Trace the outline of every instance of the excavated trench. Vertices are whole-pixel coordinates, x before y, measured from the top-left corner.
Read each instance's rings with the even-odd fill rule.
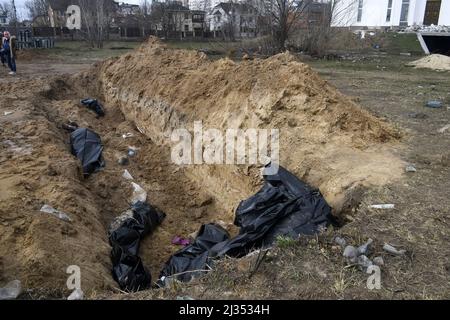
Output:
[[[138,50],[117,59],[111,59],[95,66],[91,70],[69,78],[58,78],[42,88],[43,79],[35,87],[25,84],[15,90],[29,92],[21,99],[29,101],[24,121],[41,121],[40,135],[47,137],[32,142],[34,150],[40,150],[30,160],[37,169],[32,172],[16,172],[22,180],[33,177],[33,184],[25,187],[19,183],[14,187],[16,194],[27,199],[20,208],[14,198],[3,199],[0,209],[5,211],[12,208],[36,212],[44,201],[71,215],[74,221],[70,224],[39,214],[24,217],[18,233],[16,225],[1,226],[3,234],[0,238],[2,254],[12,249],[20,258],[9,258],[0,265],[3,274],[23,279],[26,285],[64,291],[67,265],[81,266],[83,288],[88,294],[117,287],[111,276],[110,248],[107,237],[107,231],[112,220],[128,208],[132,190],[130,182],[121,176],[126,168],[139,185],[148,192],[148,201],[166,213],[167,217],[157,231],[141,243],[140,255],[155,280],[168,257],[180,248],[170,243],[174,236],[189,237],[204,223],[218,222],[234,234],[234,212],[240,201],[255,193],[262,184],[258,165],[176,165],[171,159],[172,143],[170,138],[173,130],[184,128],[192,130],[194,121],[203,121],[204,130],[211,128],[224,132],[228,129],[280,129],[280,163],[300,178],[321,190],[337,216],[353,209],[365,188],[385,184],[399,178],[403,163],[392,151],[398,144],[399,135],[392,127],[369,114],[320,78],[311,69],[287,53],[264,60],[245,61],[238,63],[229,60],[209,61],[203,54],[179,50],[171,50],[152,39]],[[106,168],[86,179],[81,178],[78,162],[68,152],[68,134],[61,126],[68,121],[76,121],[79,126],[94,129],[102,138]],[[100,99],[105,104],[106,116],[102,119],[79,105],[79,100],[88,96]],[[137,148],[137,154],[125,167],[117,162],[131,146]],[[3,133],[18,130],[12,126]],[[6,177],[6,171],[0,171],[0,177]],[[19,164],[9,159],[11,166]],[[131,137],[123,138],[129,132]]]

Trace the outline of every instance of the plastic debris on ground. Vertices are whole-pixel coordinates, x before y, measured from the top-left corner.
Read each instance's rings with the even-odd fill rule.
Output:
[[[128,170],[124,170],[123,177],[124,178],[128,180],[134,180],[133,176],[130,174]]]
[[[395,205],[393,204],[377,204],[373,205],[370,205],[369,208],[376,209],[394,209],[395,207]]]
[[[128,149],[127,153],[129,157],[134,157],[137,153],[137,148],[135,147],[131,147],[131,145]]]
[[[85,128],[81,128],[76,130],[72,133],[70,137],[72,152],[81,162],[84,176],[88,176],[93,173],[98,171],[105,165],[102,156],[103,147],[99,135],[93,131],[89,129]]]
[[[84,298],[84,294],[82,290],[80,289],[75,289],[69,296],[67,299],[68,300],[83,300]]]
[[[383,250],[391,254],[401,256],[399,255],[403,255],[407,252],[404,250],[399,250],[394,247],[391,245],[386,243],[383,247]]]
[[[48,205],[43,205],[39,212],[41,212],[50,214],[64,221],[68,222],[72,222],[72,220],[67,214],[56,209]]]
[[[314,190],[280,166],[277,174],[272,175],[263,174],[265,184],[259,192],[248,199],[241,202],[236,211],[235,225],[241,228],[238,236],[230,239],[227,231],[218,225],[211,224],[203,226],[194,242],[173,255],[165,265],[160,275],[161,278],[177,274],[176,279],[182,281],[189,281],[196,272],[189,273],[188,271],[203,270],[208,269],[212,263],[211,258],[218,258],[226,256],[237,257],[242,257],[254,250],[271,246],[278,236],[286,236],[296,238],[300,235],[314,235],[327,228],[330,224],[334,224],[330,207],[318,190]]]
[[[347,259],[351,264],[358,266],[360,270],[366,272],[367,268],[374,264],[367,256],[372,252],[371,247],[373,243],[373,240],[369,238],[367,242],[357,248],[351,245],[346,246],[343,253],[343,257]]]
[[[417,170],[414,165],[408,165],[405,167],[405,171],[409,173],[413,173],[417,172]]]
[[[10,115],[14,113],[13,111],[5,111],[4,114],[4,116],[6,116]]]
[[[134,136],[132,133],[125,133],[127,134],[123,134],[122,137],[123,138],[125,139],[130,138]]]
[[[5,287],[0,288],[0,300],[13,300],[18,298],[22,292],[22,288],[21,283],[19,280],[14,280],[8,283],[7,283]]]
[[[442,108],[443,104],[441,101],[435,100],[431,100],[433,101],[429,101],[426,103],[426,107],[431,108]]]
[[[178,245],[185,246],[189,245],[191,241],[188,239],[183,238],[179,236],[175,236],[172,240],[171,243],[175,245]]]
[[[117,282],[122,290],[131,291],[137,291],[147,289],[151,287],[151,276],[147,268],[145,268],[138,254],[141,240],[148,234],[152,232],[165,218],[165,214],[147,203],[143,202],[137,202],[131,206],[132,216],[126,219],[116,228],[111,228],[109,238],[112,249],[111,256],[113,267],[112,271],[114,280]]]
[[[82,104],[88,108],[96,113],[98,117],[102,117],[105,116],[105,112],[103,106],[95,99],[88,98],[86,99],[81,100],[81,104]]]
[[[229,239],[229,233],[221,227],[215,224],[206,224],[201,227],[196,238],[192,244],[180,250],[170,257],[160,274],[159,278],[162,279],[157,283],[161,286],[165,286],[164,278],[176,275],[177,280],[186,282],[191,280],[193,276],[197,275],[210,270],[210,249],[216,245]]]
[[[131,199],[131,203],[141,202],[145,202],[147,199],[147,193],[142,187],[137,184],[133,182],[131,183],[134,189],[133,194]]]

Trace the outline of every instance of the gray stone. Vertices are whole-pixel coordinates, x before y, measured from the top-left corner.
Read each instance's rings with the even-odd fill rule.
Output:
[[[343,256],[349,260],[350,262],[355,263],[357,260],[358,254],[358,250],[353,246],[348,245],[344,250]]]
[[[377,256],[379,257],[375,257],[373,260],[373,263],[378,266],[382,266],[384,265],[384,261],[382,257],[381,256]]]
[[[357,259],[357,263],[358,265],[362,271],[366,271],[367,269],[368,268],[373,265],[373,263],[368,257],[364,255],[360,255]]]
[[[346,245],[346,240],[343,238],[338,236],[334,238],[334,242],[342,247],[345,247]]]
[[[370,249],[371,244],[373,243],[373,239],[371,239],[369,238],[367,242],[359,247],[358,248],[358,255],[367,255]]]
[[[6,287],[0,288],[0,300],[12,300],[18,298],[21,293],[22,293],[22,289],[21,282],[18,280],[14,280],[10,282],[5,286]]]

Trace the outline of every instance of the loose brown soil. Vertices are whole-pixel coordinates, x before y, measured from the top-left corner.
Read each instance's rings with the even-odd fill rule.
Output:
[[[407,211],[375,212],[365,209],[370,202],[402,202],[402,194],[393,197],[389,188],[405,188],[404,164],[410,160],[398,129],[394,125],[395,117],[389,123],[364,110],[351,99],[341,94],[307,66],[286,53],[264,60],[234,62],[230,60],[209,61],[206,56],[195,52],[168,49],[153,40],[135,51],[117,59],[111,59],[75,76],[35,76],[36,72],[26,73],[15,79],[1,79],[0,88],[9,95],[0,102],[1,167],[0,172],[0,283],[19,278],[26,288],[33,289],[32,297],[65,295],[66,267],[73,264],[81,266],[83,290],[90,296],[115,290],[116,285],[111,278],[107,229],[111,220],[126,209],[132,191],[130,183],[122,178],[123,169],[128,169],[135,179],[148,193],[148,201],[167,213],[167,218],[158,230],[141,244],[141,255],[155,279],[165,260],[178,248],[169,243],[174,235],[186,236],[196,231],[202,223],[222,220],[227,224],[232,222],[234,209],[240,201],[255,192],[261,183],[258,167],[250,166],[176,166],[170,160],[170,132],[181,127],[191,128],[194,120],[202,120],[205,128],[280,128],[281,164],[312,185],[320,188],[338,215],[352,221],[341,230],[350,241],[361,241],[370,236],[377,240],[377,249],[384,240],[405,246],[413,252],[413,237],[422,233],[411,233],[409,220],[421,227],[423,222],[444,224],[432,233],[434,261],[440,261],[429,277],[430,281],[447,280],[445,250],[437,252],[437,243],[443,244],[448,234],[448,202],[438,196],[437,211],[424,220],[420,210],[410,216]],[[228,297],[294,298],[368,296],[361,288],[365,275],[355,274],[357,281],[340,286],[338,280],[348,276],[339,252],[330,243],[331,231],[323,240],[298,244],[298,248],[283,250],[265,262],[254,278],[245,280],[248,268],[233,260],[225,262],[203,280],[178,289],[147,292],[132,297],[161,297],[184,293],[200,298],[213,298],[225,289]],[[68,134],[60,126],[69,120],[93,129],[101,136],[105,147],[106,169],[86,179],[81,178],[78,161],[69,153]],[[409,260],[389,259],[387,285],[392,288],[398,276],[392,269],[397,268],[425,282],[420,271],[426,264],[422,260],[413,268],[414,254]],[[79,105],[78,100],[88,95],[104,100],[107,113],[106,118],[96,119],[94,114]],[[318,264],[322,264],[323,288],[314,284],[317,276],[303,278],[297,271],[298,281],[293,285],[290,271],[298,268],[313,275]],[[74,220],[70,224],[38,211],[45,203],[67,213]],[[137,156],[125,168],[116,162],[131,145],[139,148]],[[436,155],[442,177],[449,177],[444,157]],[[435,298],[449,293],[437,283],[430,295]],[[419,297],[420,285],[403,288],[414,297]],[[417,246],[421,259],[427,254],[423,247]],[[269,278],[277,279],[275,285],[265,286]],[[123,139],[122,133],[133,133],[133,138]],[[399,227],[395,214],[405,218]],[[362,201],[361,209],[357,211],[354,206]],[[416,196],[423,199],[422,188]],[[3,117],[4,111],[15,112]],[[361,190],[368,190],[363,197]]]

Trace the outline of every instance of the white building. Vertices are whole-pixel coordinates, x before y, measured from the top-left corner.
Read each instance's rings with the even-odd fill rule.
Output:
[[[212,8],[209,12],[206,18],[209,31],[213,32],[214,36],[230,36],[230,32],[234,38],[249,38],[256,37],[257,33],[257,10],[252,6],[246,3],[236,2],[221,2]]]
[[[8,26],[10,22],[10,20],[8,16],[7,12],[0,12],[0,27]]]
[[[369,27],[370,28],[421,25],[450,25],[450,0],[334,0],[336,8],[334,9],[332,22],[333,26]]]

